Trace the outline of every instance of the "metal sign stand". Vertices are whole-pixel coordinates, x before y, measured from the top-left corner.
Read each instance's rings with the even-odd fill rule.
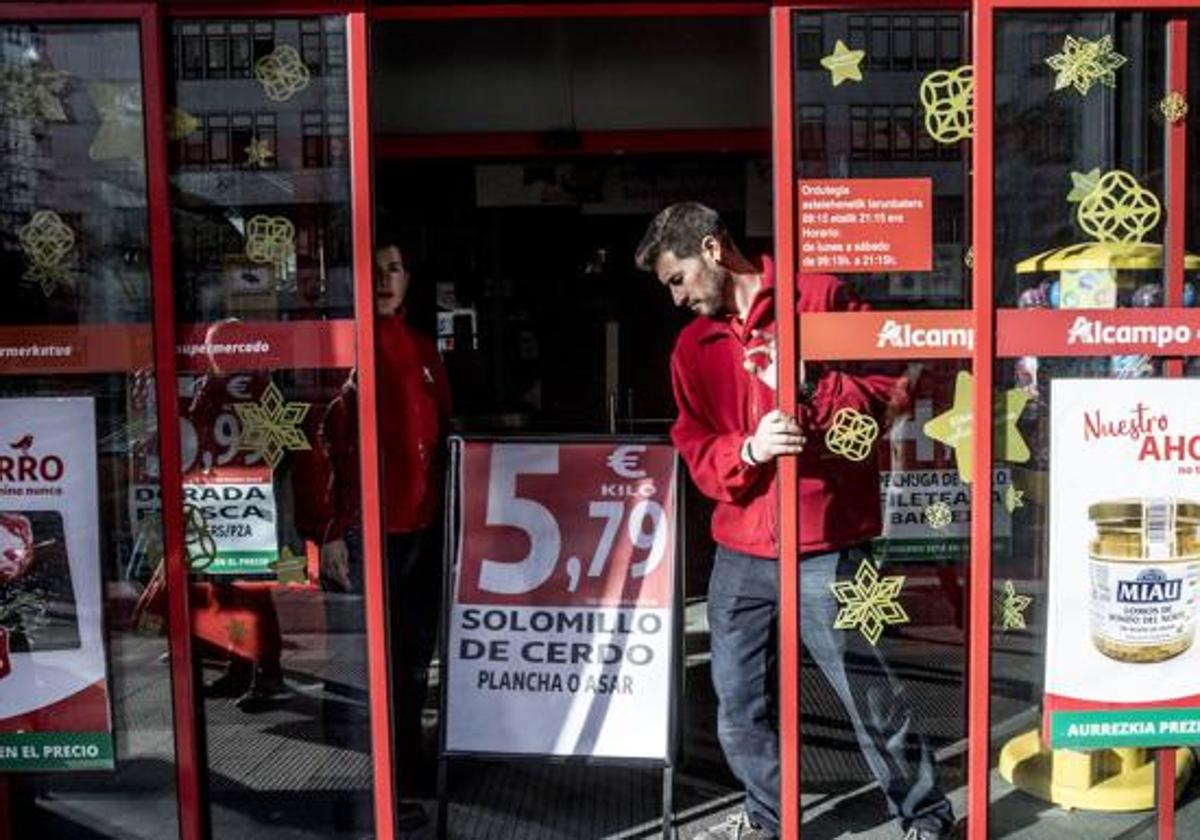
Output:
[[[445,499],[445,527],[443,578],[443,604],[439,648],[439,747],[436,788],[436,840],[447,840],[449,809],[449,775],[451,762],[462,755],[448,755],[446,749],[446,727],[448,700],[447,664],[449,655],[449,629],[452,616],[454,582],[457,569],[459,530],[459,468],[463,438],[457,436],[450,439]],[[674,797],[675,765],[677,761],[681,720],[679,704],[685,672],[684,661],[684,565],[686,533],[683,505],[684,482],[676,461],[674,489],[676,504],[672,620],[671,650],[673,654],[668,692],[668,756],[660,765],[662,790],[662,840],[676,840]],[[627,762],[577,757],[508,755],[481,755],[472,757],[509,761],[548,761],[599,766],[623,765],[644,767],[646,762]],[[570,437],[561,439],[520,438],[523,443],[618,443],[611,439]],[[661,443],[656,437],[652,442]]]

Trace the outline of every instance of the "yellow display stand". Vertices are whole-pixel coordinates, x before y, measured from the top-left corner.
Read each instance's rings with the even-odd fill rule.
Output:
[[[1088,751],[1052,750],[1043,746],[1039,731],[1035,729],[1011,739],[1002,749],[999,762],[999,772],[1004,779],[1029,794],[1068,809],[1104,811],[1132,811],[1149,810],[1155,808],[1155,771],[1154,752],[1148,749],[1124,748]],[[1176,794],[1181,793],[1193,772],[1195,761],[1189,748],[1176,749]]]

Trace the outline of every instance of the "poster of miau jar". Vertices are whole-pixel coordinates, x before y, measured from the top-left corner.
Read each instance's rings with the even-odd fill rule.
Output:
[[[95,406],[91,397],[0,399],[0,771],[107,769],[114,765],[103,634],[101,576],[99,548]]]
[[[1200,401],[1195,400],[1195,383],[1187,380],[1099,380],[1065,379],[1051,383],[1049,607],[1043,733],[1052,748],[1084,748],[1172,746],[1200,743],[1200,646],[1196,645],[1197,615],[1200,604]]]

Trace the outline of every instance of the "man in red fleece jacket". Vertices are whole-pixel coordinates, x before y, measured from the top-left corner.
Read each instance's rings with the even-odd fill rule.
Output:
[[[433,758],[424,751],[421,717],[427,693],[428,669],[435,646],[442,598],[441,523],[445,443],[451,415],[451,394],[446,373],[432,338],[411,327],[404,315],[411,277],[399,246],[385,242],[375,250],[375,284],[379,444],[389,637],[394,743],[398,797],[398,828],[413,829],[424,820],[419,804],[402,801],[422,794],[433,776]],[[326,588],[362,593],[363,577],[356,380],[352,375],[327,410],[319,433],[330,468],[328,516],[321,539],[321,577]]]
[[[823,365],[801,363],[801,402],[793,413],[776,407],[774,271],[769,257],[755,264],[738,252],[716,211],[696,202],[683,202],[666,208],[653,219],[636,253],[637,266],[656,275],[677,304],[699,315],[679,335],[671,359],[672,382],[679,413],[671,434],[699,489],[716,502],[711,526],[717,549],[708,592],[712,676],[718,700],[718,733],[728,764],[747,790],[744,810],[698,836],[704,840],[744,840],[775,837],[780,829],[777,689],[778,537],[777,457],[799,458],[801,629],[804,644],[842,701],[859,745],[907,839],[948,837],[955,820],[949,803],[936,784],[931,753],[924,737],[912,728],[912,709],[879,650],[833,628],[837,606],[830,587],[836,579],[851,577],[881,529],[878,470],[871,458],[853,461],[827,450],[823,440],[836,412],[847,407],[882,421],[908,396],[906,378],[879,374],[852,374]],[[797,278],[798,312],[865,309],[835,276],[811,275]],[[872,661],[871,669],[845,667],[849,652]]]

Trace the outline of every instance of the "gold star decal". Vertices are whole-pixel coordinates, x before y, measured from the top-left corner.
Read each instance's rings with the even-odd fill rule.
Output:
[[[943,530],[951,524],[952,520],[952,511],[949,505],[944,502],[937,502],[925,508],[924,517],[928,525],[935,530]]]
[[[44,68],[0,69],[0,114],[18,119],[43,122],[68,122],[68,117],[60,98],[66,90],[68,73]]]
[[[820,64],[830,72],[832,85],[836,87],[846,81],[862,81],[863,77],[860,65],[866,55],[864,50],[850,50],[840,38],[836,43],[834,51],[820,60]]]
[[[144,141],[142,123],[142,107],[141,86],[137,84],[122,85],[106,83],[96,83],[89,88],[92,98],[102,120],[89,149],[89,157],[95,161],[125,158],[140,163],[144,156]]]
[[[1098,186],[1101,176],[1101,169],[1097,167],[1085,173],[1076,171],[1070,173],[1072,188],[1067,197],[1068,203],[1079,203],[1089,196]]]
[[[186,110],[173,106],[168,113],[168,124],[167,133],[170,140],[177,141],[188,137],[200,127],[200,120]]]
[[[1016,629],[1026,629],[1026,621],[1024,613],[1033,601],[1033,597],[1018,594],[1012,581],[1005,581],[1003,594],[997,599],[996,611],[1000,616],[1000,629],[1005,632]]]
[[[271,160],[275,155],[268,142],[258,138],[254,138],[245,150],[248,165],[257,168],[265,168],[269,166]]]
[[[910,618],[896,599],[902,588],[905,580],[905,576],[894,576],[880,577],[869,560],[864,559],[860,564],[853,580],[833,582],[830,586],[841,607],[835,619],[834,629],[859,630],[871,645],[876,644],[885,626],[909,623]]]
[[[1010,484],[1005,493],[1004,503],[1009,514],[1014,513],[1016,509],[1024,507],[1024,491],[1018,489]]]
[[[304,555],[297,556],[289,547],[285,547],[279,558],[267,566],[276,572],[278,582],[283,585],[292,583],[301,584],[307,583],[307,559]]]
[[[239,448],[243,450],[249,450],[262,457],[272,468],[276,468],[286,450],[311,450],[310,443],[300,426],[310,408],[310,403],[292,402],[285,403],[282,394],[272,381],[264,391],[259,401],[234,403],[233,407],[243,426]]]
[[[972,432],[973,412],[972,405],[973,377],[970,372],[960,371],[957,375],[953,405],[950,409],[927,422],[922,429],[927,436],[953,449],[962,483],[970,483],[973,476],[973,437]],[[994,402],[993,435],[996,459],[1015,462],[1029,461],[1030,452],[1016,425],[1030,397],[1025,391],[1015,388],[1004,393],[1004,398]]]
[[[1096,82],[1108,87],[1116,87],[1115,71],[1126,63],[1126,57],[1114,51],[1112,35],[1106,35],[1096,41],[1066,35],[1061,52],[1044,60],[1056,73],[1055,90],[1073,87],[1082,96],[1086,96]]]

